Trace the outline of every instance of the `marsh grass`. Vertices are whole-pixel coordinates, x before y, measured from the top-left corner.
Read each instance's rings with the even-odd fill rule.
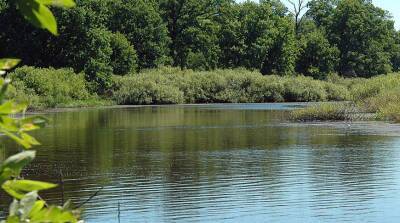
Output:
[[[321,103],[323,104],[318,104],[303,108],[292,111],[290,115],[290,119],[296,121],[308,122],[309,121],[351,121],[358,120],[362,119],[361,113],[354,104],[350,103]]]
[[[351,98],[351,103],[318,104],[302,109],[293,111],[290,116],[292,120],[303,121],[346,121],[373,120],[371,119],[400,122],[400,74],[395,73],[376,77],[369,79],[364,79],[360,78],[354,79],[346,79],[335,76],[328,77],[328,83],[333,83],[332,87],[339,89],[341,88],[348,89],[349,95],[345,98]],[[330,95],[335,95],[331,91]],[[339,94],[340,96],[345,94]]]

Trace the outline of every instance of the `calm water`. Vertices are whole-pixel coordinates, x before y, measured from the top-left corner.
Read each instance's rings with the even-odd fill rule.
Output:
[[[52,125],[34,134],[44,144],[38,148],[38,158],[23,174],[29,177],[58,183],[60,170],[64,176],[65,199],[72,199],[77,204],[84,202],[102,186],[103,190],[85,205],[84,219],[88,222],[118,222],[118,202],[120,206],[120,222],[322,222],[400,222],[400,127],[383,123],[354,123],[350,126],[345,123],[296,124],[285,121],[287,113],[294,105],[282,104],[268,105],[253,105],[172,106],[95,109],[52,113],[46,115],[52,120]],[[43,195],[53,202],[60,203],[61,189],[56,189]],[[11,142],[3,140],[8,150],[0,149],[0,160],[16,151]],[[0,215],[4,215],[7,201],[6,196],[0,195]]]

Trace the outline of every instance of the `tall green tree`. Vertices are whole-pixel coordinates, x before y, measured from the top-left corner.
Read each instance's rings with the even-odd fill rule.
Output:
[[[400,71],[400,32],[398,31],[394,31],[393,33],[394,39],[393,37],[393,41],[391,44],[390,50],[391,56],[390,54],[391,59],[391,63],[393,70],[397,72]]]
[[[335,9],[337,5],[340,0],[310,0],[307,5],[308,9],[306,13],[305,12],[305,17],[310,18],[312,19],[319,28],[326,28],[330,26],[331,26],[333,19],[333,14]]]
[[[159,4],[164,21],[167,23],[168,30],[171,41],[170,47],[170,51],[174,66],[179,66],[182,68],[192,68],[193,63],[194,64],[205,69],[210,69],[216,67],[218,60],[219,51],[217,34],[219,29],[218,23],[216,23],[216,20],[219,15],[219,11],[225,1],[223,0],[205,0],[201,1],[195,0],[158,0]]]
[[[339,72],[346,76],[356,76],[369,77],[375,75],[388,73],[392,69],[390,61],[389,44],[393,37],[392,32],[394,29],[394,22],[391,20],[386,11],[373,5],[371,1],[361,0],[341,0],[333,12],[332,23],[329,29],[331,41],[336,44],[340,51],[340,55]]]
[[[143,0],[127,1],[129,0],[115,0],[109,7],[111,11],[110,13],[111,17],[108,22],[108,27],[111,31],[123,33],[134,47],[137,52],[138,58],[138,64],[140,69],[145,68],[153,68],[162,65],[170,64],[171,60],[169,56],[169,48],[170,40],[167,28],[161,16],[157,4],[151,1]]]
[[[339,62],[339,50],[336,46],[332,46],[326,37],[325,32],[322,30],[317,28],[310,32],[302,34],[300,38],[300,53],[298,58],[296,67],[296,71],[307,76],[311,76],[317,79],[324,79],[328,73],[335,72]]]
[[[287,10],[283,4],[278,1],[261,1],[260,3],[248,2],[232,5],[226,9],[224,18],[221,22],[220,41],[221,54],[220,63],[225,67],[236,67],[241,66],[246,68],[259,70],[264,74],[278,73],[281,74],[288,74],[293,73],[297,54],[296,40],[295,36],[293,20],[287,14]]]

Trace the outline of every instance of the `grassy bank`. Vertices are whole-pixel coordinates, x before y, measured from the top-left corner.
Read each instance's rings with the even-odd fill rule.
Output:
[[[353,103],[325,103],[294,111],[291,116],[295,120],[307,121],[316,120],[351,120],[364,119],[368,116],[358,114],[375,114],[373,118],[384,120],[391,120],[400,121],[400,74],[392,74],[379,76],[369,79],[356,78],[348,79],[342,78],[336,75],[331,75],[324,81],[302,76],[280,76],[274,75],[264,76],[259,73],[242,69],[195,72],[191,70],[181,70],[176,68],[166,67],[144,71],[138,74],[133,74],[125,76],[113,76],[112,86],[104,95],[100,96],[90,91],[90,85],[85,79],[83,74],[76,74],[70,69],[63,69],[20,67],[8,76],[13,80],[13,87],[7,97],[21,101],[27,101],[33,109],[98,106],[119,104],[124,105],[177,104],[190,103],[252,103],[275,102],[310,102],[349,101]]]
[[[369,79],[338,79],[331,82],[343,85],[349,90],[350,94],[351,103],[336,103],[333,105],[321,104],[294,111],[292,112],[291,117],[292,119],[300,121],[315,121],[338,120],[363,120],[367,119],[374,120],[382,120],[387,121],[400,122],[400,74],[396,73],[376,77]]]

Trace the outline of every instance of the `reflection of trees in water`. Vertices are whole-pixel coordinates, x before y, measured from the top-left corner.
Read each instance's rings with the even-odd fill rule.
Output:
[[[38,149],[38,158],[26,174],[33,174],[35,169],[46,169],[48,173],[38,174],[39,180],[57,182],[59,168],[65,174],[66,198],[73,198],[78,203],[83,201],[101,186],[107,186],[95,201],[88,204],[92,208],[116,208],[118,200],[124,201],[121,206],[133,211],[138,206],[160,208],[159,201],[167,213],[189,210],[194,212],[205,205],[199,197],[203,196],[212,199],[225,192],[230,196],[246,196],[257,195],[264,198],[266,203],[287,199],[284,185],[292,183],[296,186],[296,173],[309,183],[309,190],[322,201],[333,195],[328,192],[334,189],[346,191],[349,199],[366,199],[373,188],[369,183],[379,179],[379,171],[386,166],[384,158],[391,155],[378,153],[376,148],[388,139],[384,137],[372,136],[339,135],[340,130],[321,126],[276,125],[285,114],[278,111],[238,110],[218,110],[176,107],[146,107],[138,108],[91,110],[63,113],[54,113],[50,115],[54,125],[36,133],[37,138],[45,144]],[[248,183],[250,187],[257,183],[257,191],[234,195],[233,190],[244,191],[239,183]],[[56,202],[61,192],[60,188],[45,194]],[[186,205],[179,207],[180,202]]]

